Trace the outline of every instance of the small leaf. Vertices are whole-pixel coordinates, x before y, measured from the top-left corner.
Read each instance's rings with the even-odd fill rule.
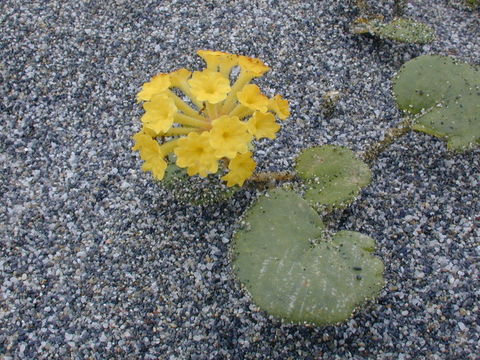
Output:
[[[168,189],[175,199],[185,204],[200,205],[211,205],[225,201],[231,198],[241,188],[237,186],[228,187],[219,179],[218,175],[214,174],[209,175],[205,178],[197,176],[193,177],[188,176],[186,169],[181,168],[174,164],[169,164],[166,170],[164,178],[160,183]]]
[[[353,202],[359,194],[362,188],[369,184],[372,176],[369,167],[362,161],[356,158],[354,153],[350,150],[344,147],[328,145],[305,149],[297,158],[296,169],[300,177],[305,180],[308,187],[304,197],[313,203],[325,205],[332,207],[343,207]]]
[[[184,181],[188,179],[188,175],[186,169],[181,168],[176,165],[177,164],[169,164],[166,169],[163,181],[164,186],[168,188],[174,187],[177,183]]]
[[[460,63],[449,57],[432,55],[425,55],[414,59],[403,65],[394,80],[393,91],[398,105],[400,109],[412,114],[417,115],[413,129],[438,137],[446,138],[450,149],[457,150],[464,150],[471,148],[480,143],[480,70],[466,63]]]
[[[410,19],[402,18],[397,18],[388,23],[383,22],[383,17],[379,16],[371,16],[366,18],[364,17],[359,18],[352,22],[350,29],[352,33],[359,34],[367,34],[367,33],[386,39],[407,43],[425,44],[434,41],[436,36],[435,30],[431,27],[427,25]]]
[[[434,29],[427,25],[410,19],[398,18],[390,22],[391,23],[381,24],[377,23],[376,25],[372,26],[371,31],[376,35],[382,38],[393,40],[406,43],[410,43],[425,44],[434,41],[436,36]]]

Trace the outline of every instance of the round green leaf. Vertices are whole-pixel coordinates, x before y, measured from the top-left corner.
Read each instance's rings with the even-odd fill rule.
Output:
[[[384,283],[383,276],[383,263],[372,254],[376,243],[369,237],[355,232],[341,231],[330,239],[326,237],[321,219],[305,200],[294,193],[283,190],[274,190],[259,199],[248,212],[244,221],[244,227],[236,233],[233,246],[234,259],[233,264],[235,272],[258,306],[272,315],[294,323],[311,323],[319,325],[333,324],[348,319],[356,308],[378,295]]]
[[[480,70],[468,64],[458,62],[450,57],[426,55],[414,59],[403,65],[394,80],[393,90],[399,108],[417,116],[413,129],[447,139],[449,148],[456,150],[464,150],[472,147],[480,142]]]
[[[362,188],[370,183],[372,175],[368,166],[362,161],[356,158],[355,154],[350,150],[344,147],[329,145],[312,147],[305,150],[298,156],[296,166],[297,173],[306,183],[308,187],[304,197],[308,200],[314,203],[335,207],[345,206],[353,202],[359,194]]]

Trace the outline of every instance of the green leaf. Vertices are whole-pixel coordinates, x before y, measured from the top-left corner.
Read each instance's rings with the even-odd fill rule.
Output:
[[[372,177],[370,168],[362,161],[356,158],[355,154],[350,150],[344,147],[329,145],[312,147],[305,150],[298,156],[296,166],[297,173],[306,183],[308,187],[304,197],[308,200],[314,203],[331,207],[343,207],[353,202],[359,194],[362,188],[370,183]]]
[[[371,253],[375,250],[375,241],[369,237],[356,232],[346,231],[337,232],[330,240],[325,234],[324,227],[320,218],[307,202],[293,192],[277,189],[260,198],[247,213],[243,229],[235,234],[233,248],[234,260],[233,264],[235,272],[258,306],[272,315],[293,323],[311,323],[319,325],[333,324],[348,319],[356,307],[377,296],[383,286],[383,263]]]
[[[398,42],[424,44],[429,43],[435,40],[436,34],[434,29],[427,25],[410,19],[401,18],[397,18],[389,23],[377,23],[371,27],[371,32],[382,38],[398,41]]]
[[[383,17],[379,16],[372,16],[366,18],[362,17],[355,20],[351,25],[351,32],[358,34],[364,34],[368,33],[379,37],[383,39],[387,39],[407,43],[425,44],[434,41],[436,36],[435,30],[431,27],[420,22],[405,18],[397,18],[388,23],[383,23]]]
[[[459,62],[449,57],[433,55],[425,55],[414,59],[403,65],[394,79],[393,91],[399,108],[409,113],[416,115],[415,123],[413,129],[438,137],[446,138],[450,149],[457,150],[465,150],[473,147],[480,142],[480,70],[468,64]]]
[[[172,163],[167,166],[164,178],[160,183],[173,195],[175,199],[185,204],[200,205],[213,205],[230,199],[241,188],[237,186],[229,187],[219,179],[219,175],[213,174],[209,175],[205,178],[197,176],[192,177],[188,176],[186,169],[181,168]]]

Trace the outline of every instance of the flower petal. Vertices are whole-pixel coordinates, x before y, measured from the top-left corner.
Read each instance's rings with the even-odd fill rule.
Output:
[[[269,102],[269,109],[275,112],[278,117],[282,120],[284,120],[290,116],[290,111],[289,104],[288,100],[284,99],[281,95],[275,95]]]
[[[219,71],[223,76],[228,77],[232,68],[238,64],[238,56],[233,54],[226,53],[218,51],[202,50],[198,50],[197,54],[204,59],[207,64],[207,69],[214,71]]]
[[[201,72],[194,72],[191,79],[187,81],[191,88],[191,92],[195,99],[201,102],[206,101],[215,104],[224,100],[231,89],[229,80],[219,73],[209,70],[205,70]]]
[[[142,90],[137,94],[137,102],[144,101],[150,101],[153,96],[161,93],[167,90],[171,84],[169,74],[160,73],[154,76],[151,81],[146,83],[142,86]]]
[[[253,175],[256,165],[255,161],[252,158],[252,153],[251,151],[239,155],[230,161],[229,168],[230,172],[223,176],[221,180],[227,181],[227,186],[231,187],[235,185],[243,186],[244,182]]]
[[[204,132],[200,134],[196,133],[191,133],[186,137],[178,140],[178,145],[174,150],[177,157],[176,163],[179,167],[186,168],[189,175],[201,174],[199,176],[205,176],[211,173],[217,172],[218,168],[218,161],[214,154],[214,149],[210,146],[209,139],[209,132]]]
[[[270,113],[255,112],[253,116],[248,120],[247,125],[248,131],[258,139],[262,138],[266,138],[275,139],[277,133],[280,128],[280,125],[276,123],[274,115]]]
[[[263,94],[258,86],[254,84],[246,84],[240,92],[237,93],[237,97],[239,102],[243,105],[255,111],[267,112],[269,103],[269,99]]]
[[[271,69],[260,60],[258,59],[245,56],[239,56],[238,61],[239,61],[239,65],[242,71],[248,73],[253,77],[259,77],[264,76],[262,75]]]
[[[144,124],[144,127],[152,131],[157,135],[168,131],[172,126],[177,109],[172,99],[163,93],[152,97],[151,101],[144,104],[145,113],[141,119]]]
[[[252,135],[248,133],[246,123],[240,121],[238,117],[234,116],[228,116],[224,115],[212,122],[212,128],[210,131],[210,144],[215,150],[215,155],[219,158],[225,157],[230,158],[234,158],[239,153],[245,153],[248,149],[248,145],[252,139]]]

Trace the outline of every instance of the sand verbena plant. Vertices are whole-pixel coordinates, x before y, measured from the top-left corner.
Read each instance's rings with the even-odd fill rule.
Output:
[[[148,82],[144,84],[137,96],[138,102],[143,102],[144,114],[141,119],[143,127],[134,137],[135,144],[133,150],[139,151],[143,162],[142,170],[151,172],[156,179],[162,180],[170,158],[178,167],[186,168],[188,175],[205,177],[210,174],[218,173],[224,175],[220,178],[227,182],[227,186],[242,186],[246,180],[253,175],[256,165],[253,156],[253,140],[264,138],[275,139],[280,126],[275,119],[285,120],[290,114],[288,101],[279,95],[269,98],[263,94],[258,86],[250,82],[254,79],[262,76],[271,69],[258,59],[216,51],[201,50],[197,52],[206,62],[206,70],[192,72],[186,69],[156,75]],[[230,80],[233,69],[238,67],[239,71],[234,81]]]

